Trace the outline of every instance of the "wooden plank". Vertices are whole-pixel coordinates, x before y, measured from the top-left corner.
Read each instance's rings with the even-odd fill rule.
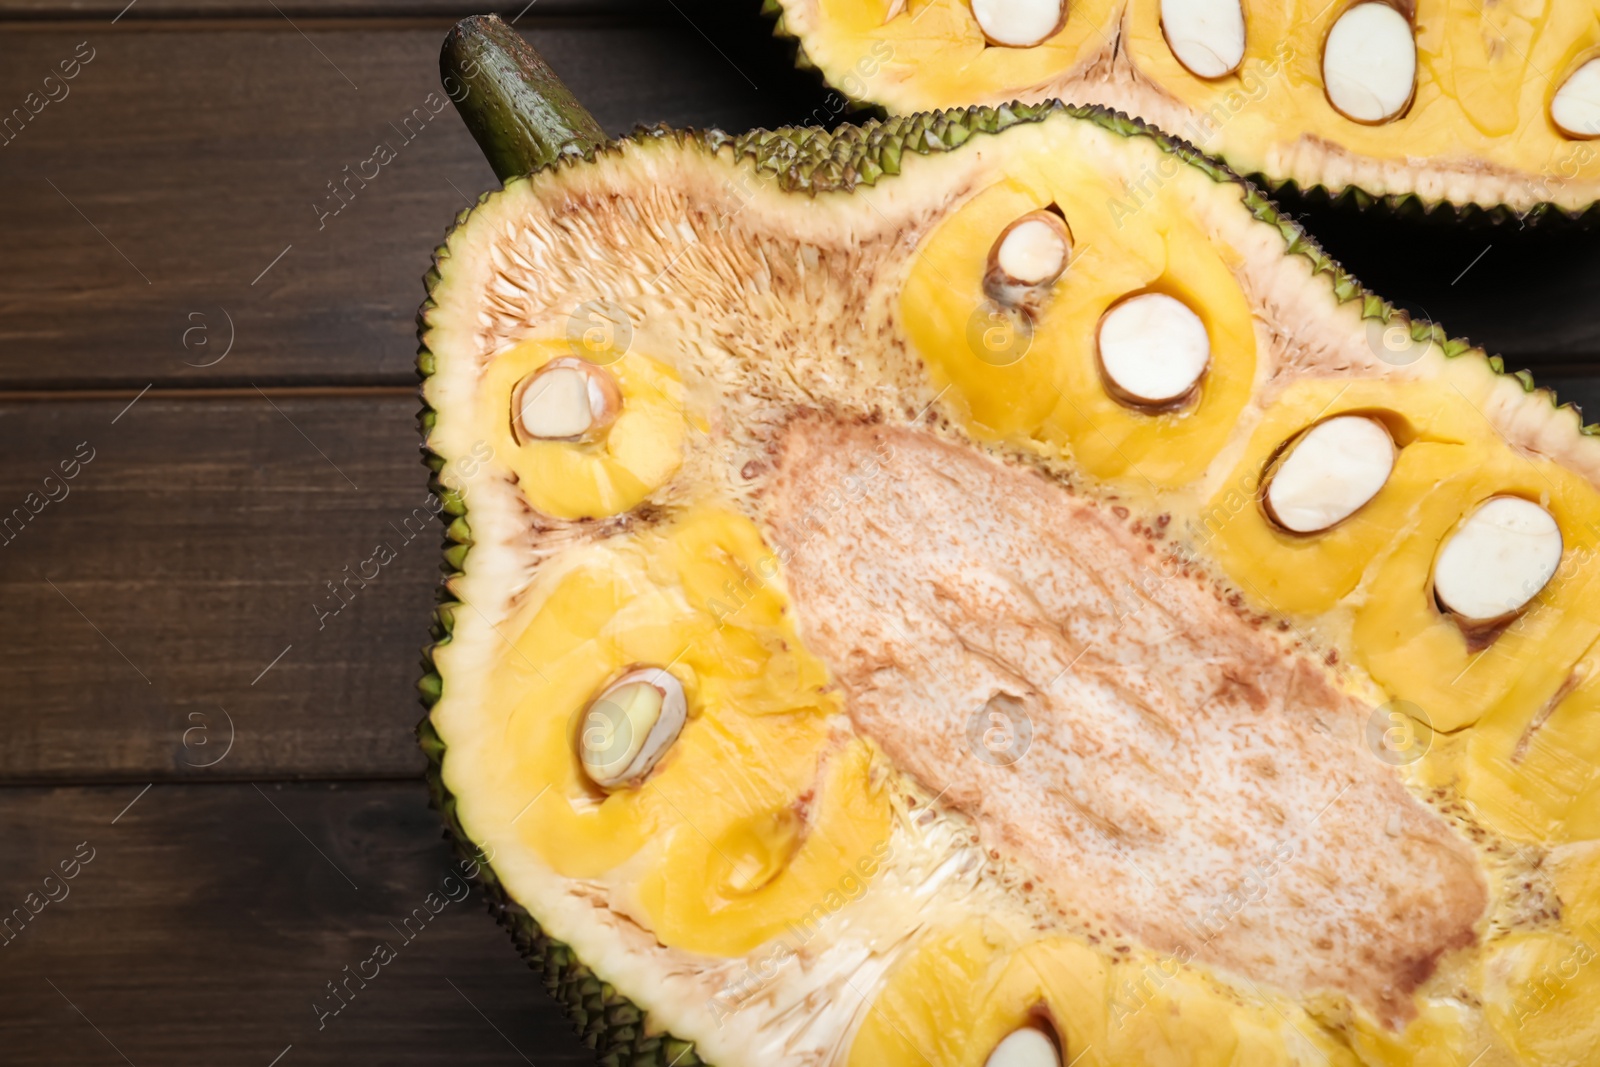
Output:
[[[423,765],[410,731],[420,716],[413,688],[438,575],[440,537],[416,456],[415,401],[405,394],[268,397],[248,390],[232,398],[145,397],[124,412],[128,397],[47,403],[0,402],[0,452],[10,460],[0,474],[0,595],[22,628],[0,647],[0,673],[26,701],[9,719],[0,757],[0,783],[414,776]],[[1564,397],[1600,414],[1600,377],[1571,369],[1547,379]],[[380,544],[393,550],[394,560],[378,565]]]
[[[594,1062],[474,892],[468,896],[421,783],[239,785],[17,789],[0,790],[0,836],[7,860],[0,878],[0,908],[31,916],[0,935],[0,1042],[7,1064],[312,1066],[317,1065],[574,1065]],[[319,1015],[337,1005],[326,984],[344,982],[347,968],[375,976],[335,1014]],[[389,963],[365,965],[381,942],[394,954]]]
[[[15,107],[85,40],[95,57],[0,153],[0,224],[29,263],[0,297],[0,388],[100,384],[300,382],[401,383],[409,379],[411,316],[421,293],[417,279],[451,214],[493,181],[450,108],[433,117],[424,104],[436,87],[435,55],[444,25],[375,31],[307,23],[304,37],[283,19],[244,33],[225,20],[206,28],[137,33],[72,27],[15,35],[0,77],[0,107]],[[1328,248],[1375,289],[1522,365],[1584,361],[1600,354],[1600,327],[1588,310],[1600,285],[1600,245],[1573,230],[1415,226],[1372,214],[1311,209],[1306,221]],[[792,72],[763,19],[729,17],[696,0],[656,25],[542,27],[529,35],[614,133],[642,120],[743,129],[756,124],[835,120],[839,113],[807,74]],[[189,325],[232,317],[239,343],[225,362],[205,367],[217,349],[184,349]],[[380,142],[397,154],[335,217],[329,186],[369,159]]]
[[[0,389],[94,385],[405,384],[413,381],[414,317],[430,255],[455,213],[496,183],[438,86],[437,53],[448,22],[398,29],[294,27],[281,19],[246,32],[225,21],[161,33],[70,27],[8,35],[0,77],[0,119],[23,104],[63,62],[79,64],[71,82],[52,81],[58,96],[0,146],[0,227],[17,262],[0,300]],[[620,134],[640,122],[742,128],[803,118],[811,108],[795,95],[807,78],[771,62],[759,71],[760,91],[745,79],[758,68],[733,65],[691,24],[675,15],[654,25],[581,25],[534,29],[529,36],[609,130]],[[235,344],[218,363],[229,331]],[[395,157],[380,166],[380,144]]]
[[[493,180],[452,111],[429,112],[440,26],[405,30],[309,29],[309,41],[283,22],[281,32],[202,30],[134,34],[83,30],[32,32],[11,37],[13,58],[0,73],[0,102],[19,103],[86,40],[95,58],[68,84],[69,96],[47,107],[0,151],[0,223],[30,261],[0,298],[0,388],[90,383],[403,382],[410,379],[411,316],[421,294],[418,279],[450,215]],[[1600,282],[1600,247],[1579,232],[1409,226],[1372,214],[1309,212],[1308,223],[1334,253],[1379,291],[1506,355],[1513,365],[1579,361],[1600,353],[1599,329],[1587,309]],[[836,116],[806,75],[788,72],[760,19],[700,35],[720,22],[692,4],[683,18],[653,26],[540,28],[530,35],[614,133],[643,120],[737,128]],[[395,147],[397,156],[336,215],[328,185],[369,159],[379,142]],[[195,323],[222,323],[231,316],[237,345],[224,362],[204,367],[221,349],[199,347]]]
[[[148,395],[124,410],[130,399],[0,403],[0,590],[12,622],[0,647],[0,672],[14,697],[0,754],[0,781],[150,780],[180,778],[415,776],[424,764],[411,733],[421,714],[414,687],[437,581],[442,537],[417,451],[416,400],[400,389],[386,395],[266,396],[247,389],[238,397],[209,400]],[[380,543],[392,547],[393,561],[371,564]]]
[[[260,0],[11,0],[0,0],[0,20],[71,20],[131,23],[163,19],[218,18],[279,18],[308,19],[356,17],[414,17],[456,18],[492,12],[521,23],[542,21],[553,16],[640,15],[657,10],[648,0],[546,0],[491,3],[469,0],[282,0],[276,4]]]

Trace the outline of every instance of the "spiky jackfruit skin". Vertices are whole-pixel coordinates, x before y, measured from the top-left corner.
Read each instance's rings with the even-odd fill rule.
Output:
[[[595,1053],[597,1062],[605,1067],[701,1067],[693,1045],[649,1028],[643,1011],[594,973],[568,946],[546,935],[535,918],[522,905],[513,900],[496,877],[491,864],[483,863],[455,816],[455,799],[443,785],[441,774],[444,746],[426,716],[418,726],[418,739],[429,760],[427,775],[431,805],[443,815],[449,836],[463,861],[479,872],[476,880],[486,896],[490,912],[507,930],[521,955],[539,976],[546,993],[564,1006],[576,1032]],[[424,666],[431,669],[431,650],[449,639],[455,605],[447,602],[437,609],[432,643],[424,651]],[[437,696],[437,684],[425,678],[421,686],[424,705],[430,707]]]
[[[631,145],[652,143],[690,154],[728,154],[773,177],[786,193],[811,196],[879,185],[900,174],[903,159],[955,151],[1014,127],[1061,116],[1088,122],[1120,137],[1145,139],[1215,183],[1235,183],[1251,215],[1279,233],[1283,255],[1305,257],[1316,275],[1325,275],[1338,304],[1357,303],[1363,318],[1379,325],[1403,327],[1417,343],[1436,345],[1449,359],[1483,360],[1498,374],[1504,374],[1502,363],[1431,323],[1411,323],[1400,310],[1365,289],[1255,187],[1189,145],[1122,114],[1101,107],[1073,108],[1052,102],[1032,106],[978,107],[921,114],[828,131],[818,128],[758,131],[745,135],[641,128],[629,139],[554,165],[553,170],[588,166],[603,156],[625,153]],[[480,863],[480,881],[495,913],[551,993],[565,1004],[577,1029],[603,1063],[666,1067],[701,1064],[697,1049],[658,1026],[645,1011],[606,983],[567,945],[547,935],[535,917],[508,893],[491,860]],[[448,460],[424,444],[424,460],[431,473],[429,486],[442,502],[441,518],[445,525],[444,574],[429,645],[423,649],[422,704],[431,713],[446,685],[435,665],[435,652],[451,644],[457,613],[466,607],[455,598],[448,583],[463,576],[474,541],[463,495],[438,478]],[[482,859],[482,852],[456,816],[456,799],[444,781],[445,747],[429,715],[418,725],[418,737],[427,759],[430,795],[463,857]],[[425,280],[429,295],[419,312],[418,372],[425,384],[436,370],[428,340],[436,288],[450,268],[448,237]],[[1558,407],[1554,393],[1538,389],[1526,371],[1514,375],[1524,392],[1545,391],[1553,410]],[[434,430],[436,411],[425,402],[419,418],[425,441]],[[1574,428],[1593,437],[1600,429],[1571,419]],[[458,215],[456,230],[467,225],[472,209]],[[541,180],[539,173],[510,183]]]
[[[859,56],[853,53],[851,63],[837,58],[819,61],[807,48],[808,41],[831,33],[825,0],[761,0],[760,13],[772,21],[775,36],[793,44],[796,68],[810,72],[856,109],[882,116],[888,111],[908,112],[1021,97],[1023,103],[1059,98],[1069,103],[1103,104],[1152,122],[1193,141],[1195,131],[1214,136],[1204,115],[1194,124],[1195,113],[1179,105],[1155,114],[1142,114],[1139,100],[1124,86],[1103,92],[1065,91],[1038,86],[951,93],[928,88],[913,92],[898,84],[892,90],[881,88],[885,41],[870,33],[863,37]],[[1561,160],[1556,174],[1549,169],[1532,171],[1521,178],[1515,204],[1487,192],[1481,195],[1444,195],[1412,189],[1370,191],[1359,181],[1325,179],[1250,165],[1207,139],[1202,149],[1225,160],[1251,181],[1274,193],[1300,198],[1307,205],[1382,211],[1398,218],[1438,223],[1494,226],[1558,222],[1588,228],[1600,220],[1600,201],[1585,199],[1574,203],[1561,187],[1578,173],[1578,165]],[[1575,153],[1582,153],[1586,185],[1594,186],[1590,161],[1598,158],[1592,142],[1579,139],[1571,143]],[[925,67],[966,66],[967,58],[922,60]],[[1350,5],[1316,6],[1316,14],[1338,13]],[[1106,31],[1120,48],[1126,25]],[[1171,104],[1175,99],[1159,88],[1151,99]],[[1518,54],[1516,45],[1501,37],[1500,46]],[[904,0],[885,0],[893,8],[904,10]],[[1121,59],[1096,65],[1109,67],[1132,61]],[[1494,37],[1494,29],[1485,24],[1485,40]]]

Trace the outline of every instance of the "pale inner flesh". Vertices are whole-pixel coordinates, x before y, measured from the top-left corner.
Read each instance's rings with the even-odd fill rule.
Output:
[[[782,555],[803,638],[827,662],[855,725],[944,804],[971,814],[988,846],[1025,866],[1068,926],[1106,944],[1128,939],[1294,993],[1342,992],[1392,1024],[1412,1016],[1410,993],[1431,975],[1442,953],[1471,943],[1486,905],[1485,881],[1469,848],[1440,816],[1418,802],[1363,740],[1371,708],[1336,689],[1320,665],[1233,609],[1207,580],[1163,565],[1164,545],[1107,506],[1078,497],[1044,477],[915,431],[798,420],[777,434],[779,463],[762,501],[770,535]],[[886,456],[888,476],[841,508],[838,496]]]

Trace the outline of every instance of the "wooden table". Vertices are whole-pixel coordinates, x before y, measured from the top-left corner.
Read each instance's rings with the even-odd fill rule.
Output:
[[[431,525],[335,616],[329,590],[424,503],[425,479],[417,454],[413,319],[430,253],[454,214],[495,181],[451,109],[430,113],[438,46],[453,19],[478,8],[451,0],[0,0],[0,118],[36,91],[56,96],[0,145],[0,230],[9,259],[0,304],[0,516],[28,513],[0,531],[4,727],[0,764],[0,915],[24,908],[0,950],[0,1061],[10,1064],[581,1064],[590,1060],[475,897],[447,906],[340,1015],[319,1022],[313,1004],[447,878],[451,861],[420,780],[414,683],[438,570],[438,537]],[[835,120],[840,106],[771,39],[754,0],[543,0],[506,9],[611,132],[654,121],[726,128]],[[1413,226],[1300,206],[1314,232],[1370,284],[1600,408],[1600,243],[1589,234]],[[337,215],[328,189],[382,144],[396,155]],[[74,78],[44,82],[66,60]]]

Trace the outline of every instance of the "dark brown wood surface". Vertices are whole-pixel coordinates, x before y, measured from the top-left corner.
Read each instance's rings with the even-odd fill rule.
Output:
[[[440,528],[417,450],[416,398],[406,389],[274,392],[246,389],[236,394],[146,395],[128,407],[131,397],[0,403],[0,498],[13,508],[34,492],[43,509],[0,514],[0,596],[40,639],[0,644],[0,671],[29,697],[0,750],[0,781],[76,781],[290,777],[414,777],[424,765],[409,728],[416,722],[413,646],[421,644],[439,575]],[[47,476],[82,445],[93,458],[69,481]],[[381,543],[396,553],[370,582],[359,573]],[[231,735],[228,758],[212,765]]]
[[[452,903],[409,943],[395,930],[452,872],[438,816],[428,808],[415,739],[417,658],[438,578],[438,541],[417,449],[413,319],[429,254],[458,210],[495,183],[452,109],[434,115],[438,47],[452,18],[477,8],[457,2],[195,3],[0,2],[0,115],[18,103],[64,60],[91,53],[64,95],[0,145],[0,230],[17,256],[0,299],[0,587],[7,607],[0,666],[9,676],[0,771],[0,908],[31,910],[50,895],[44,880],[85,841],[95,854],[61,898],[0,939],[0,1061],[9,1064],[561,1064],[593,1061],[476,897]],[[833,116],[815,79],[791,72],[784,48],[750,9],[731,26],[704,11],[619,0],[542,0],[517,22],[613,133],[655,122],[740,129]],[[321,1026],[315,1005],[384,938],[401,948],[377,981]],[[326,219],[328,185],[384,141],[398,157],[345,208]],[[361,588],[342,584],[382,541],[397,557]],[[328,582],[356,592],[336,615]]]
[[[452,110],[430,113],[438,45],[452,18],[478,8],[455,0],[0,0],[0,117],[81,48],[93,51],[69,89],[0,146],[0,229],[12,260],[0,298],[0,574],[5,743],[0,746],[0,906],[30,917],[0,936],[0,1063],[26,1065],[581,1064],[589,1058],[476,898],[450,904],[338,1015],[318,1023],[327,990],[445,882],[452,864],[419,778],[414,681],[438,574],[438,544],[416,448],[412,321],[430,251],[456,212],[494,182]],[[654,121],[728,128],[839,120],[839,102],[790,62],[751,0],[544,0],[502,6],[613,133]],[[1588,234],[1415,226],[1289,204],[1368,283],[1524,364],[1600,415],[1600,245]],[[324,218],[328,186],[383,141],[397,156],[340,213]],[[338,609],[331,591],[383,541],[397,557]],[[32,913],[49,875],[86,843],[93,852],[61,898]]]
[[[13,918],[0,951],[0,1053],[6,1064],[255,1066],[344,1065],[553,1065],[593,1063],[476,895],[464,895],[459,862],[440,839],[439,822],[418,783],[261,783],[9,788],[0,807],[0,845],[6,858],[0,907],[25,909],[26,923]],[[351,973],[372,975],[374,950],[381,942],[395,954],[364,987],[352,981],[343,1007],[330,991]]]
[[[92,23],[7,31],[0,100],[19,103],[81,45],[92,58],[53,102],[0,148],[0,230],[27,261],[0,294],[0,388],[61,388],[88,385],[409,384],[414,381],[414,311],[421,298],[420,276],[453,215],[494,184],[493,175],[438,86],[437,55],[448,19],[418,19],[372,29],[356,19],[294,25],[287,20],[135,23],[131,16],[115,27]],[[621,134],[644,122],[743,128],[802,117],[789,93],[756,90],[686,20],[555,20],[533,25],[528,34],[609,131]],[[346,181],[382,144],[396,155],[371,181]]]
[[[495,11],[508,19],[542,21],[556,15],[613,16],[635,17],[656,7],[647,0],[537,0],[537,11],[528,0],[479,4],[469,0],[267,0],[21,0],[0,0],[0,19],[107,21],[122,15],[134,21],[192,18],[214,19],[263,18],[323,19],[343,17],[461,17]]]

